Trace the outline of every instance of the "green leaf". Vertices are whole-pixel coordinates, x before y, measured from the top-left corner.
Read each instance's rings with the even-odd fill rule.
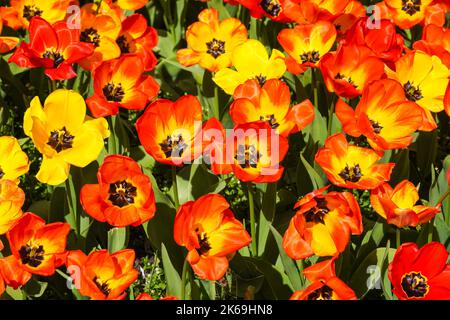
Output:
[[[280,256],[284,269],[284,270],[289,278],[291,286],[295,290],[299,290],[303,288],[304,283],[301,278],[299,272],[295,263],[290,257],[288,257],[282,245],[282,237],[274,227],[270,225],[270,229],[274,237],[277,244]]]
[[[431,132],[420,132],[420,133],[416,142],[416,159],[418,168],[422,176],[428,176],[430,173],[430,168],[436,159],[437,151],[438,143],[437,145],[438,137],[438,130],[435,130]]]
[[[267,261],[258,258],[250,257],[243,257],[238,254],[230,261],[230,267],[234,274],[235,278],[232,290],[238,297],[250,299],[255,295],[255,299],[276,299],[287,300],[292,294],[292,290],[289,286],[289,280],[285,274]]]
[[[161,245],[161,254],[164,271],[167,283],[167,295],[178,296],[176,297],[181,297],[181,279],[180,275],[177,270],[174,266],[165,246],[163,242]]]
[[[395,185],[402,181],[402,180],[409,179],[410,173],[410,169],[409,150],[407,149],[402,149],[395,153],[391,156],[390,162],[395,163],[395,166],[392,172],[390,181],[392,185]]]
[[[261,213],[259,216],[258,229],[257,228],[258,240],[258,256],[262,256],[267,248],[268,244],[267,243],[270,230],[269,228],[274,218],[276,208],[277,188],[277,183],[269,183],[265,185],[265,190],[263,191]]]
[[[300,156],[300,160],[297,167],[296,178],[297,190],[299,195],[304,195],[312,191],[320,188],[324,186],[326,182],[322,178],[319,174],[308,162],[301,154]]]
[[[120,228],[114,227],[108,231],[108,252],[113,253],[120,250],[125,248],[127,245],[129,235],[128,232],[128,228],[124,227]]]
[[[47,288],[48,284],[47,282],[43,282],[36,280],[33,276],[22,288],[22,289],[26,294],[29,298],[30,297],[38,298],[42,296]]]
[[[383,278],[382,270],[383,272],[383,264],[386,258],[391,262],[396,250],[392,248],[387,249],[385,248],[377,248],[370,253],[363,261],[358,267],[352,275],[349,283],[350,287],[354,290],[358,298],[364,297],[371,288],[371,286],[375,286],[381,288],[381,281]]]
[[[205,164],[194,164],[186,166],[178,172],[177,179],[180,203],[184,203],[191,200],[194,200],[208,193],[218,193],[224,189],[226,185],[225,181],[218,176],[213,174],[206,168]],[[174,193],[172,188],[170,194]]]
[[[49,222],[50,218],[50,212],[51,202],[47,200],[41,200],[39,201],[33,202],[27,210],[29,212],[30,212],[34,213],[42,218],[46,221]]]
[[[356,257],[358,262],[359,261],[373,250],[378,247],[380,243],[384,236],[384,223],[380,222],[376,222],[370,226],[365,226],[364,229],[369,231],[365,233],[358,250]]]

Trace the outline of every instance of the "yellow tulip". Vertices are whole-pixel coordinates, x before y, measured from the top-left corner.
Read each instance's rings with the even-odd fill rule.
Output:
[[[27,155],[23,152],[16,138],[9,136],[2,136],[0,139],[0,180],[11,180],[18,183],[18,177],[28,172],[29,168],[29,163]]]
[[[96,159],[104,146],[104,139],[109,136],[108,124],[104,118],[92,119],[86,115],[86,105],[82,96],[71,90],[61,89],[53,92],[48,96],[43,108],[38,97],[33,98],[24,118],[24,131],[33,141],[36,147],[43,156],[42,164],[36,177],[39,181],[52,185],[57,185],[65,181],[68,177],[71,165],[83,168]]]
[[[228,68],[219,70],[213,77],[214,82],[228,94],[232,95],[237,87],[241,84],[250,79],[256,79],[262,87],[266,80],[273,79],[280,79],[286,71],[286,67],[283,53],[275,49],[272,50],[272,54],[269,56],[263,44],[256,40],[251,39],[233,49],[231,60],[235,70]]]

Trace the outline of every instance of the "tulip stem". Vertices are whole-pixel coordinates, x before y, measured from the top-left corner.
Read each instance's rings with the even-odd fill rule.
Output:
[[[220,113],[219,98],[219,94],[218,87],[216,84],[214,87],[214,94],[213,109],[214,114],[219,121],[220,121]]]
[[[318,92],[317,83],[316,72],[314,68],[311,68],[311,84],[313,92],[313,101],[315,108],[318,108]]]
[[[397,249],[400,247],[401,243],[401,230],[402,229],[398,228],[396,230],[396,245]]]
[[[181,299],[183,300],[187,300],[186,297],[186,283],[188,272],[188,266],[189,264],[186,258],[184,261],[182,273],[181,293]]]
[[[72,174],[69,174],[69,176],[66,180],[65,183],[66,195],[70,213],[72,217],[72,223],[74,224],[73,228],[74,227],[77,239],[80,239],[81,235],[80,233],[81,218],[79,214],[79,212],[77,212],[77,198],[74,183],[72,178]]]
[[[210,298],[211,300],[215,300],[216,298],[216,286],[215,281],[210,281]]]
[[[433,241],[434,224],[434,218],[433,218],[429,221],[428,226],[428,232],[427,243],[429,243]]]
[[[251,252],[253,257],[256,257],[258,253],[257,249],[257,245],[256,238],[257,240],[256,233],[256,226],[254,204],[253,189],[253,185],[250,181],[247,185],[248,193],[248,198],[249,208],[250,218],[251,236],[252,240],[251,245]]]
[[[441,205],[446,198],[450,195],[450,186],[447,191],[440,197],[436,205]]]
[[[177,176],[176,170],[176,166],[172,166],[172,179],[173,195],[175,207],[177,210],[180,205],[179,197],[178,193]]]
[[[335,112],[335,108],[336,102],[333,95],[333,97],[332,102],[330,108],[328,121],[327,136],[330,136],[332,131],[333,116]]]
[[[108,118],[108,122],[109,128],[111,133],[108,139],[108,150],[109,154],[119,154],[118,145],[118,139],[116,133],[116,121],[118,121],[116,117],[117,116],[111,116]]]

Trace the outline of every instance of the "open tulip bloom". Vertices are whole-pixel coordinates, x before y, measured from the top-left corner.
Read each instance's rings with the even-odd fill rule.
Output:
[[[131,300],[154,300],[151,311],[164,303],[164,316],[173,305],[157,300],[286,300],[299,310],[296,300],[450,300],[450,133],[450,0],[4,0],[0,5],[0,299]],[[242,315],[261,314],[261,305],[251,303],[232,310]],[[182,318],[207,308],[184,305],[176,312]],[[278,308],[268,302],[263,309],[277,317]]]

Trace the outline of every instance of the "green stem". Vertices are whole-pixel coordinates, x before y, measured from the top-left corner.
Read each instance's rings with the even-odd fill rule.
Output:
[[[215,281],[210,281],[210,296],[211,300],[215,300],[216,298],[216,285]]]
[[[66,180],[65,183],[66,194],[69,207],[70,213],[73,218],[74,228],[76,233],[77,239],[80,239],[81,234],[80,230],[81,222],[81,218],[78,212],[77,211],[77,198],[72,176],[70,173],[69,176]]]
[[[54,92],[56,89],[56,81],[54,80],[50,80],[49,78],[49,90],[50,92]]]
[[[436,205],[439,205],[443,203],[443,202],[447,197],[448,196],[450,195],[450,186],[447,191],[440,197]]]
[[[256,257],[258,253],[257,248],[257,244],[256,239],[257,241],[256,232],[256,226],[255,215],[254,204],[253,189],[253,185],[250,181],[247,185],[248,193],[248,199],[250,218],[251,236],[252,240],[251,245],[251,252],[253,257]]]
[[[396,230],[396,245],[397,249],[400,247],[401,243],[401,230],[402,229],[398,228]]]
[[[430,220],[428,227],[428,233],[427,242],[429,243],[433,241],[434,224],[434,218]]]
[[[330,136],[331,134],[332,128],[333,114],[334,116],[336,102],[333,95],[333,97],[329,113],[328,123],[327,128],[327,136]]]
[[[214,87],[214,94],[213,107],[213,111],[216,118],[220,121],[220,113],[219,98],[219,94],[218,87],[216,84]]]
[[[189,264],[186,258],[184,261],[182,273],[181,293],[181,299],[183,300],[187,300],[186,293],[186,285],[187,275],[189,270],[188,267]]]
[[[316,109],[317,107],[318,109],[318,95],[317,80],[315,68],[311,68],[311,84],[313,92],[313,103]]]
[[[110,131],[110,135],[108,139],[108,153],[111,154],[118,154],[118,140],[115,131],[115,127],[116,120],[117,122],[116,116],[112,116],[108,118],[108,122]]]
[[[303,273],[304,267],[303,260],[298,260],[296,262],[297,264],[298,270],[299,268],[301,283],[303,287],[306,281],[306,279]]]
[[[180,205],[179,197],[178,193],[177,176],[176,170],[176,166],[172,166],[172,179],[173,193],[174,203],[177,210]]]

